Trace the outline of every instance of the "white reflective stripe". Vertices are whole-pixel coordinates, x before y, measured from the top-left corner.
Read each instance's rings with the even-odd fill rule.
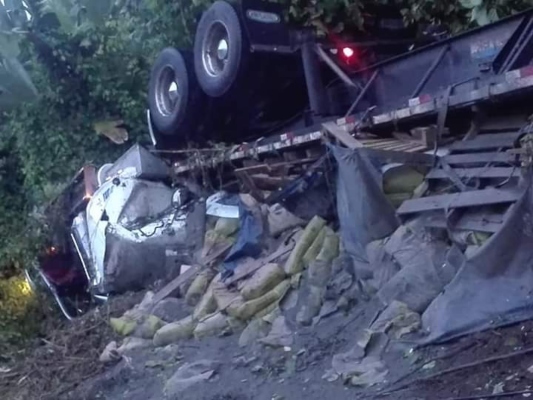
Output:
[[[533,86],[533,75],[531,75],[526,77],[517,79],[507,82],[503,83],[493,86],[490,90],[490,95],[497,95],[528,87]]]
[[[512,70],[514,71],[510,71],[505,74],[505,79],[508,81],[519,79],[521,75],[520,72],[520,70]]]
[[[419,96],[415,98],[409,99],[408,103],[410,107],[415,107],[421,104]]]
[[[433,98],[429,95],[425,94],[427,95],[423,95],[413,98],[409,99],[408,102],[409,107],[414,107],[418,106],[422,104],[428,103],[433,101]]]
[[[384,113],[386,114],[382,114],[372,117],[373,124],[377,125],[378,124],[389,122],[392,120],[392,117],[390,113]]]
[[[532,75],[533,75],[533,66],[527,66],[520,69],[510,71],[505,74],[505,78],[507,81],[511,81],[522,78],[528,77]]]
[[[318,131],[312,134],[313,140],[319,139],[322,138],[323,135],[322,132]]]
[[[400,109],[395,112],[395,119],[405,118],[410,116],[411,115],[411,111],[410,108],[402,108],[404,109]]]
[[[529,87],[533,87],[533,67],[526,67],[521,69],[510,71],[505,74],[505,81],[501,83],[490,86],[488,85],[457,96],[452,96],[450,100],[465,102],[470,102],[479,100],[484,98],[503,94]],[[280,135],[280,140],[267,145],[263,145],[245,150],[240,150],[231,154],[228,159],[232,160],[241,159],[253,154],[265,153],[317,140],[322,137],[321,131],[315,131],[302,135],[294,136],[290,133],[285,133]],[[414,115],[427,113],[433,111],[439,107],[431,96],[425,95],[409,100],[409,107],[400,109],[377,115],[372,117],[372,124],[377,125],[388,123],[398,119],[406,118]],[[341,128],[347,131],[353,129],[356,125],[354,117],[350,116],[345,118],[340,118],[336,120],[336,124]],[[191,169],[193,163],[175,163],[175,169],[177,173],[182,173]],[[202,165],[202,162],[193,164]],[[218,163],[214,159],[213,164]],[[459,106],[460,104],[453,103]]]
[[[257,152],[260,153],[267,152],[272,150],[272,145],[270,144],[266,145],[258,146],[257,148]]]
[[[305,142],[306,141],[307,141],[305,137],[307,135],[303,135],[296,137],[293,141],[294,144],[301,144]]]
[[[434,103],[433,102],[429,102],[427,103],[421,104],[411,109],[411,115],[421,114],[432,111],[435,109]]]

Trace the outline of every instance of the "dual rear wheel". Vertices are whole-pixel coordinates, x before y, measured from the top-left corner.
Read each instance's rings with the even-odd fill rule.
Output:
[[[245,69],[248,47],[245,43],[241,21],[234,6],[224,1],[216,1],[202,16],[197,28],[193,52],[171,48],[164,49],[158,56],[152,68],[149,86],[149,106],[152,122],[159,133],[166,136],[165,140],[171,140],[177,143],[181,142],[205,140],[205,132],[209,130],[206,124],[210,122],[206,116],[207,109],[215,109],[217,101],[222,102],[225,95],[234,91]]]

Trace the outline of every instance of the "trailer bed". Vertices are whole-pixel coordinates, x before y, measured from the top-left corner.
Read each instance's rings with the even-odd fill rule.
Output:
[[[349,77],[338,68],[333,68],[339,76],[339,80],[359,87],[359,93],[351,102],[344,117],[319,118],[320,111],[312,108],[323,101],[323,83],[311,70],[316,71],[316,62],[320,59],[330,66],[332,62],[318,44],[314,45],[316,59],[309,58],[308,44],[302,47],[302,62],[310,74],[306,74],[307,88],[314,124],[305,128],[297,129],[287,128],[282,132],[221,150],[217,157],[213,157],[213,150],[196,151],[189,157],[175,162],[174,169],[178,175],[199,167],[214,167],[222,163],[239,161],[287,151],[322,141],[324,137],[324,125],[332,124],[348,134],[360,131],[374,133],[381,137],[388,136],[399,126],[406,129],[437,124],[439,136],[452,113],[468,111],[473,106],[498,103],[504,105],[526,98],[533,87],[533,25],[533,9],[532,9],[487,26],[472,30],[456,36],[398,56],[353,73]],[[391,142],[392,147],[382,146],[378,148],[394,151],[412,151],[412,147]],[[375,142],[360,142],[365,147],[376,147]],[[416,151],[426,151],[421,145]]]
[[[528,66],[517,70],[507,72],[502,82],[496,84],[488,83],[484,86],[465,93],[450,95],[446,103],[442,96],[422,95],[409,100],[407,106],[366,117],[360,113],[340,118],[335,118],[328,121],[334,123],[341,129],[351,134],[355,130],[371,131],[377,128],[390,126],[407,120],[425,117],[436,116],[440,109],[447,106],[450,111],[467,107],[483,102],[496,102],[512,96],[515,98],[527,96],[533,90],[533,66]],[[253,143],[248,142],[229,148],[224,157],[216,159],[210,158],[203,160],[194,157],[174,163],[174,172],[180,175],[200,166],[213,167],[220,163],[236,161],[284,151],[322,141],[324,137],[324,131],[321,124],[317,124],[308,128],[286,132],[259,139]],[[421,146],[418,151],[426,151],[425,147]],[[374,147],[368,141],[365,147]]]

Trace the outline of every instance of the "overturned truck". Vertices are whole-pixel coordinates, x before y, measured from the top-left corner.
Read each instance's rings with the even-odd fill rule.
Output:
[[[531,128],[529,100],[533,86],[533,9],[453,37],[440,37],[423,46],[396,47],[399,54],[378,62],[353,68],[342,60],[342,55],[357,56],[360,43],[337,43],[336,52],[329,45],[301,32],[282,27],[290,39],[288,48],[276,43],[255,48],[253,41],[238,44],[234,61],[238,63],[243,52],[267,51],[282,60],[290,58],[304,83],[305,95],[290,103],[302,113],[295,119],[272,118],[280,125],[274,128],[256,131],[246,122],[225,139],[237,144],[216,149],[199,147],[193,151],[166,151],[175,174],[182,179],[204,177],[207,171],[226,178],[227,185],[246,190],[258,200],[270,203],[280,202],[302,189],[331,158],[335,159],[338,222],[344,246],[363,275],[380,270],[381,278],[374,281],[374,288],[385,303],[399,299],[421,314],[430,333],[426,341],[440,341],[477,330],[530,318],[530,283],[532,249],[530,198]],[[209,29],[200,23],[195,47],[194,70],[203,95],[219,98],[205,86],[211,57],[219,53],[221,76],[225,76],[225,45],[231,48],[231,38],[218,14],[212,10],[206,13]],[[407,168],[424,177],[414,188],[385,180],[396,168]],[[254,1],[251,14],[263,17],[253,19],[260,26],[283,25],[283,20]],[[152,103],[147,116],[155,146],[161,133]],[[251,10],[243,6],[235,21],[245,27]],[[310,166],[301,176],[291,175],[292,167]],[[223,51],[216,53],[205,47],[210,43],[218,43]],[[376,241],[389,243],[376,252]],[[412,258],[400,260],[401,251],[411,254]],[[223,131],[216,124],[212,134]],[[270,82],[272,86],[278,82],[274,76]],[[259,105],[245,96],[252,106]]]
[[[157,280],[166,280],[180,274],[182,264],[191,262],[194,253],[202,244],[204,231],[197,229],[205,218],[205,201],[200,201],[182,188],[172,188],[168,167],[165,163],[142,147],[135,145],[114,163],[105,165],[98,169],[91,165],[85,166],[55,200],[45,209],[46,221],[51,233],[46,248],[41,252],[37,265],[26,270],[26,275],[33,288],[43,284],[53,296],[66,318],[71,319],[85,312],[94,304],[106,300],[108,295],[142,289]]]
[[[386,18],[377,23],[374,40],[324,41],[285,25],[278,6],[255,1],[244,1],[239,6],[217,1],[200,21],[193,55],[177,50],[164,50],[153,68],[147,123],[155,146],[170,161],[174,184],[202,180],[230,191],[244,191],[271,208],[280,203],[304,221],[319,215],[339,227],[344,252],[351,262],[350,275],[387,305],[399,300],[421,315],[428,332],[425,342],[445,340],[480,329],[531,318],[530,293],[532,249],[530,183],[531,144],[528,96],[533,85],[531,44],[533,39],[533,10],[448,39],[441,36],[422,39],[422,45],[409,30],[395,30],[397,26]],[[145,223],[164,234],[169,211],[188,218],[190,204],[205,204],[205,195],[188,202],[174,201],[174,188],[166,184],[167,207],[152,215],[156,219],[129,221],[97,204],[95,198],[106,198],[110,187],[113,193],[125,192],[126,179],[140,179],[130,165],[109,172],[84,212],[96,222],[85,222],[106,248],[91,245],[92,265],[110,265],[113,231],[146,237]],[[218,211],[240,219],[242,229],[250,214],[225,203]],[[224,263],[224,272],[231,276],[241,250],[236,248],[233,259]],[[213,148],[201,148],[208,139],[234,143]],[[363,50],[371,46],[376,63],[366,63]],[[391,36],[406,36],[395,42],[385,36]],[[179,248],[180,241],[169,243],[169,248]],[[185,149],[193,140],[199,143],[195,148]],[[106,287],[96,294],[113,291]],[[333,197],[328,189],[335,183]],[[331,214],[331,198],[336,204]]]

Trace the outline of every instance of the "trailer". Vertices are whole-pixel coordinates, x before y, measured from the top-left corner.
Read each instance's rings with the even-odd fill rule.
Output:
[[[193,50],[164,48],[153,64],[149,86],[149,106],[152,135],[159,148],[182,148],[193,142],[196,147],[209,141],[231,143],[274,134],[286,125],[305,127],[313,125],[317,112],[322,116],[335,115],[338,101],[326,102],[326,98],[320,99],[321,110],[309,109],[309,99],[313,106],[316,96],[308,90],[309,79],[316,80],[318,75],[328,88],[324,88],[324,96],[335,98],[344,95],[344,82],[337,82],[339,60],[347,71],[369,65],[370,60],[379,60],[405,51],[411,46],[427,42],[428,37],[418,37],[412,27],[405,27],[399,10],[376,6],[373,18],[369,18],[364,33],[356,32],[348,39],[333,36],[325,39],[316,39],[311,31],[291,28],[284,20],[283,7],[279,4],[255,0],[245,0],[235,3],[218,0],[202,16],[198,23]],[[311,43],[320,43],[320,48],[328,54],[325,59],[327,64],[315,66]]]
[[[212,148],[163,152],[173,160],[175,173],[182,174],[199,168],[212,168],[228,162],[240,166],[243,160],[265,157],[321,143],[326,136],[355,135],[362,132],[374,134],[373,139],[357,141],[358,146],[377,147],[376,151],[405,149],[418,152],[434,147],[448,131],[457,137],[475,129],[486,113],[529,112],[526,100],[533,83],[532,49],[533,23],[533,11],[529,10],[489,25],[453,37],[445,38],[355,71],[349,68],[337,54],[344,48],[355,49],[349,55],[357,54],[358,44],[343,44],[334,56],[330,44],[318,42],[311,36],[283,28],[290,40],[290,47],[263,44],[253,51],[260,49],[262,56],[291,57],[293,63],[296,55],[302,69],[306,91],[306,110],[298,118],[288,121],[279,129],[245,141],[233,140],[234,145],[220,146],[215,156]],[[402,147],[401,141],[395,142],[392,133],[399,131],[408,132],[414,128],[435,125],[434,138],[427,138],[425,145]],[[154,124],[152,110],[147,110],[147,117],[150,134],[156,147],[160,136]],[[261,10],[262,2],[253,2],[254,9]],[[197,72],[203,65],[199,62],[194,65]],[[231,139],[240,136],[230,134]],[[412,137],[414,143],[420,138]],[[266,25],[270,23],[255,21]]]

